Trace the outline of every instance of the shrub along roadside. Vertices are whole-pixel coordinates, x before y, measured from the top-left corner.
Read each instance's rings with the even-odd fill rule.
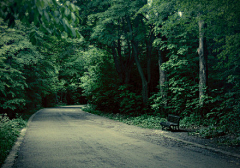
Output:
[[[21,129],[25,127],[27,122],[20,117],[11,120],[6,116],[8,115],[2,115],[4,116],[0,116],[0,166],[3,164],[6,158],[15,142],[20,133]]]
[[[17,114],[15,119],[10,120],[8,116],[6,114],[0,115],[0,167],[2,166],[5,160],[16,141],[18,136],[20,135],[21,129],[24,129],[22,128],[26,127],[28,119],[30,118],[32,114],[38,110],[40,109],[36,109],[27,112],[22,115],[19,115]]]
[[[117,114],[105,112],[97,110],[95,110],[93,106],[89,105],[87,106],[85,106],[82,110],[90,113],[105,117],[125,123],[129,125],[135,125],[144,128],[157,129],[161,129],[161,125],[160,124],[161,122],[166,120],[166,119],[156,116],[147,115],[147,114],[142,115],[138,116],[132,116],[124,113],[124,114],[117,113]]]

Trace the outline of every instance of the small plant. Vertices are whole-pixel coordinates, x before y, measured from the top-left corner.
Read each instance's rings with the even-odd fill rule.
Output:
[[[218,137],[224,135],[225,135],[224,131],[218,128],[219,127],[210,126],[206,128],[202,128],[197,131],[196,131],[195,135],[199,135],[201,137],[209,139],[210,138]]]

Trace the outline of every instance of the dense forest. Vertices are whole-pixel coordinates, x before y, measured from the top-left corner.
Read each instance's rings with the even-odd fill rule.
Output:
[[[39,107],[49,107],[62,104],[90,104],[96,109],[110,113],[138,116],[144,114],[165,117],[170,113],[179,115],[188,122],[198,125],[218,126],[217,129],[223,132],[232,132],[239,133],[240,123],[240,12],[240,1],[236,0],[144,0],[75,0],[71,2],[63,0],[20,0],[16,2],[12,0],[2,0],[0,6],[0,113],[7,113],[10,117],[14,117],[16,113],[23,113],[27,110]]]

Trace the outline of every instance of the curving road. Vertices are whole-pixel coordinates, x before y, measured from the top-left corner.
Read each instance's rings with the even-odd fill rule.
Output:
[[[76,106],[71,107],[53,108],[46,108],[37,113],[30,122],[23,142],[20,147],[17,158],[14,164],[13,168],[90,168],[94,167],[101,168],[142,168],[177,168],[175,167],[184,168],[215,168],[237,168],[237,163],[232,161],[230,157],[225,156],[203,149],[191,146],[166,138],[162,135],[160,130],[156,130],[144,129],[118,122],[84,112]]]

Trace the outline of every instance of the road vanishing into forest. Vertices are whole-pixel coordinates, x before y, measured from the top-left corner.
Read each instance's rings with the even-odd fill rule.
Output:
[[[84,112],[77,106],[67,106],[69,107],[49,108],[43,109],[36,113],[29,123],[25,136],[18,152],[18,156],[15,161],[13,167],[16,168],[103,168],[190,168],[233,168],[239,167],[238,163],[234,162],[230,156],[227,156],[204,149],[185,144],[163,136],[164,131],[160,130],[145,129],[129,125]]]

